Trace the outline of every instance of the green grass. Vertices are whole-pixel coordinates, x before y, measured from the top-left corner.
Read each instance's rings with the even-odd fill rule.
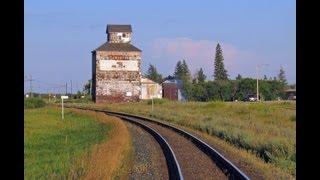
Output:
[[[85,165],[78,160],[89,154],[93,145],[100,142],[106,138],[106,134],[111,128],[111,126],[99,123],[90,116],[76,114],[70,110],[66,109],[65,112],[65,120],[61,119],[60,109],[49,107],[33,109],[25,109],[24,128],[24,155],[25,159],[24,164],[24,175],[25,179],[69,179],[70,177],[77,178],[85,174]]]
[[[37,108],[44,107],[46,104],[46,102],[40,98],[25,98],[24,101],[24,108],[26,109]]]
[[[161,103],[154,103],[154,112],[151,112],[151,105],[149,100],[136,103],[125,103],[98,105],[101,108],[152,117],[197,130],[219,138],[224,140],[239,148],[244,149],[260,158],[267,163],[271,163],[285,171],[295,176],[296,164],[296,106],[295,102],[254,102],[250,103],[238,102],[189,102],[185,103],[179,102],[161,101]]]

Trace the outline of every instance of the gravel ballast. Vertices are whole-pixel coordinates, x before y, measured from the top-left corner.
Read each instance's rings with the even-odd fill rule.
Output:
[[[132,137],[133,151],[133,166],[129,174],[129,179],[169,179],[167,166],[165,157],[160,146],[154,138],[148,133],[140,127],[129,122],[125,122],[127,126]]]

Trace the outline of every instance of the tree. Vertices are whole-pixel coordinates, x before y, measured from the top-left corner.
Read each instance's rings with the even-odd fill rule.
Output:
[[[183,71],[182,75],[183,75],[181,79],[183,79],[189,81],[191,80],[191,73],[185,60],[183,60],[182,63],[182,73]]]
[[[178,79],[182,80],[182,92],[183,96],[185,96],[188,100],[192,95],[192,93],[191,74],[187,64],[184,59],[181,63],[181,61],[178,61],[176,66],[175,68],[174,77]]]
[[[209,81],[208,83],[207,81],[205,88],[206,88],[207,96],[207,100],[212,100],[210,101],[215,100],[213,101],[217,100],[220,100],[219,89],[218,85],[216,81]]]
[[[190,82],[192,78],[191,79],[191,74],[187,64],[184,59],[181,63],[181,61],[178,61],[176,66],[175,68],[174,77],[178,79],[182,79],[181,80]]]
[[[216,47],[215,59],[214,64],[214,79],[217,80],[227,80],[228,78],[227,70],[224,67],[224,65],[223,60],[224,60],[221,47],[219,43],[218,43]]]
[[[232,100],[234,101],[237,93],[238,93],[239,89],[239,82],[237,81],[231,81],[232,88],[231,95]]]
[[[78,90],[76,94],[74,95],[73,96],[74,99],[77,99],[81,98],[82,93]]]
[[[264,75],[264,80],[268,80],[266,75]]]
[[[84,86],[84,89],[83,90],[84,94],[89,95],[90,95],[92,87],[91,86],[91,79],[89,80],[88,81]]]
[[[190,98],[191,100],[202,101],[207,101],[208,97],[207,95],[207,91],[205,85],[205,83],[197,83],[199,84],[194,84],[192,88],[192,97]]]
[[[149,67],[147,73],[145,75],[146,77],[158,83],[161,83],[162,81],[162,75],[158,73],[156,67],[154,65],[150,64],[149,63]]]
[[[232,96],[233,87],[232,86],[231,81],[224,80],[226,81],[217,81],[217,84],[219,88],[218,91],[220,98],[221,101],[227,101],[232,100],[233,97],[234,99],[234,96]]]
[[[291,89],[296,89],[296,84],[292,84],[287,87]]]
[[[282,66],[281,65],[280,71],[278,75],[278,79],[283,85],[287,85],[287,81],[285,76],[285,72]]]
[[[180,79],[181,79],[181,78],[183,75],[183,69],[181,61],[179,60],[176,65],[174,75],[175,78]]]
[[[250,94],[254,94],[256,90],[256,80],[251,78],[244,78],[242,79],[241,79],[238,85],[238,91],[236,95],[235,94],[235,99],[238,99],[243,100],[246,96]]]
[[[239,73],[236,78],[236,80],[241,80],[242,78],[242,77]]]
[[[170,75],[166,76],[168,77],[163,78],[163,81],[175,79],[175,77]]]
[[[204,83],[206,78],[206,75],[204,73],[202,68],[200,68],[200,69],[197,73],[197,77],[198,83]]]

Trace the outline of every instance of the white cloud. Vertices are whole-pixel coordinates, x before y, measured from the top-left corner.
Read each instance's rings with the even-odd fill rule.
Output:
[[[151,58],[157,59],[161,59],[161,63],[165,63],[171,66],[174,66],[178,60],[185,59],[187,62],[192,73],[196,70],[202,67],[206,73],[210,77],[213,73],[214,62],[215,52],[216,46],[218,42],[214,41],[204,40],[194,40],[189,38],[183,37],[178,38],[158,38],[153,41],[151,47]],[[222,48],[223,52],[225,66],[228,71],[230,75],[232,75],[243,72],[250,64],[254,63],[252,66],[256,63],[254,59],[259,59],[251,53],[239,50],[238,48],[230,44],[222,42],[219,42]]]

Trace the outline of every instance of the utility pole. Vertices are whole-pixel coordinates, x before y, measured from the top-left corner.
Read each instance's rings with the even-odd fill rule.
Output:
[[[32,75],[30,73],[30,97],[33,97],[32,88],[32,84],[33,78],[32,80]]]
[[[47,89],[48,101],[50,104],[50,93],[48,92],[50,92],[48,87]]]
[[[66,93],[65,93],[67,96],[67,82],[65,87],[66,89]]]
[[[32,79],[32,75],[30,73],[29,77],[31,78],[25,80],[25,81],[29,81],[29,89],[30,93],[29,91],[30,97],[33,97],[32,88],[32,81],[34,81],[34,79]]]
[[[72,94],[72,79],[71,81],[71,96]]]
[[[256,66],[257,80],[257,91],[256,89],[257,93],[257,101],[260,101],[259,96],[259,87],[258,83],[259,73],[259,68],[262,66],[266,66],[270,64],[260,64]]]
[[[258,66],[256,66],[257,78],[257,89],[256,87],[257,95],[257,101],[259,101],[259,92],[258,79],[259,75],[258,70]]]
[[[63,120],[64,118],[64,109],[63,102],[63,98],[61,98],[61,102],[62,112],[61,114]]]
[[[91,97],[92,89],[92,80],[88,80],[90,81],[90,85],[89,94]]]

